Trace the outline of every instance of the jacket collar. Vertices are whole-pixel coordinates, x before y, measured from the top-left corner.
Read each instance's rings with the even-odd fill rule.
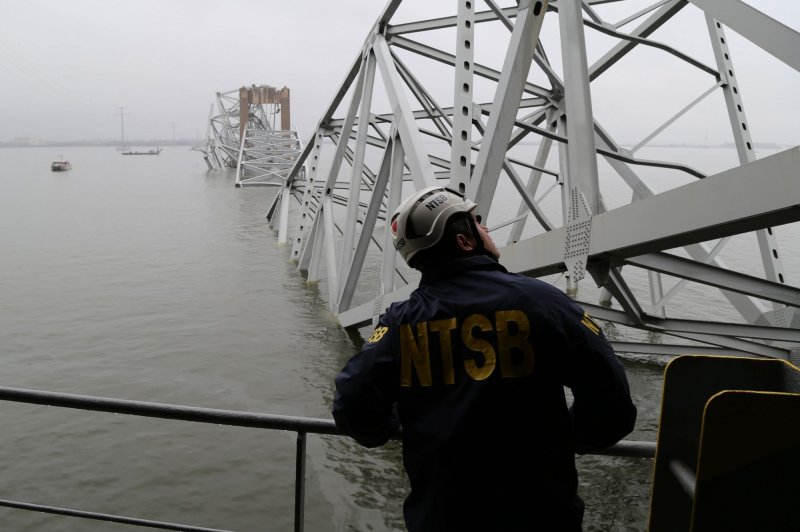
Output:
[[[430,284],[442,279],[457,275],[468,270],[494,270],[506,272],[506,268],[492,258],[485,255],[476,255],[453,259],[440,265],[422,270],[422,274],[419,285]]]

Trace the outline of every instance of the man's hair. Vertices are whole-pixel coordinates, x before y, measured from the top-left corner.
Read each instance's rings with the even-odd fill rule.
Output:
[[[444,228],[442,238],[435,245],[430,248],[420,251],[413,256],[409,264],[410,267],[420,270],[446,262],[459,257],[471,254],[461,249],[457,244],[456,235],[463,234],[476,240],[480,239],[480,236],[474,233],[472,228],[471,213],[465,212],[459,212],[452,215],[447,221]]]

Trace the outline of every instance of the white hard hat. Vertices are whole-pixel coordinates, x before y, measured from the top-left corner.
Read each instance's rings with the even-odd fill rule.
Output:
[[[420,251],[431,248],[439,242],[443,235],[447,220],[454,214],[462,212],[467,213],[475,209],[477,204],[457,193],[447,188],[439,186],[431,186],[418,191],[405,200],[396,210],[391,219],[391,224],[393,243],[395,247],[407,264]]]

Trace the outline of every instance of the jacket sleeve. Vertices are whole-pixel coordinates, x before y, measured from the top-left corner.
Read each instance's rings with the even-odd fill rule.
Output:
[[[637,411],[632,401],[626,372],[600,327],[584,310],[564,294],[559,293],[559,302],[555,307],[558,316],[553,328],[566,349],[561,362],[564,384],[571,389],[574,401],[570,409],[574,432],[576,452],[581,453],[611,446],[630,433],[634,427]]]
[[[394,331],[385,323],[380,321],[373,334],[360,351],[348,361],[335,378],[335,392],[333,406],[333,416],[338,428],[365,447],[377,447],[387,442],[400,429],[395,407],[397,383],[399,378],[392,351]]]

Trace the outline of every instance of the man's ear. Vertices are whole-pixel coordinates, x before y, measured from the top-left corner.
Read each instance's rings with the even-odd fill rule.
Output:
[[[456,236],[456,243],[460,249],[467,252],[471,252],[475,250],[475,246],[473,240],[462,233],[458,233]]]

